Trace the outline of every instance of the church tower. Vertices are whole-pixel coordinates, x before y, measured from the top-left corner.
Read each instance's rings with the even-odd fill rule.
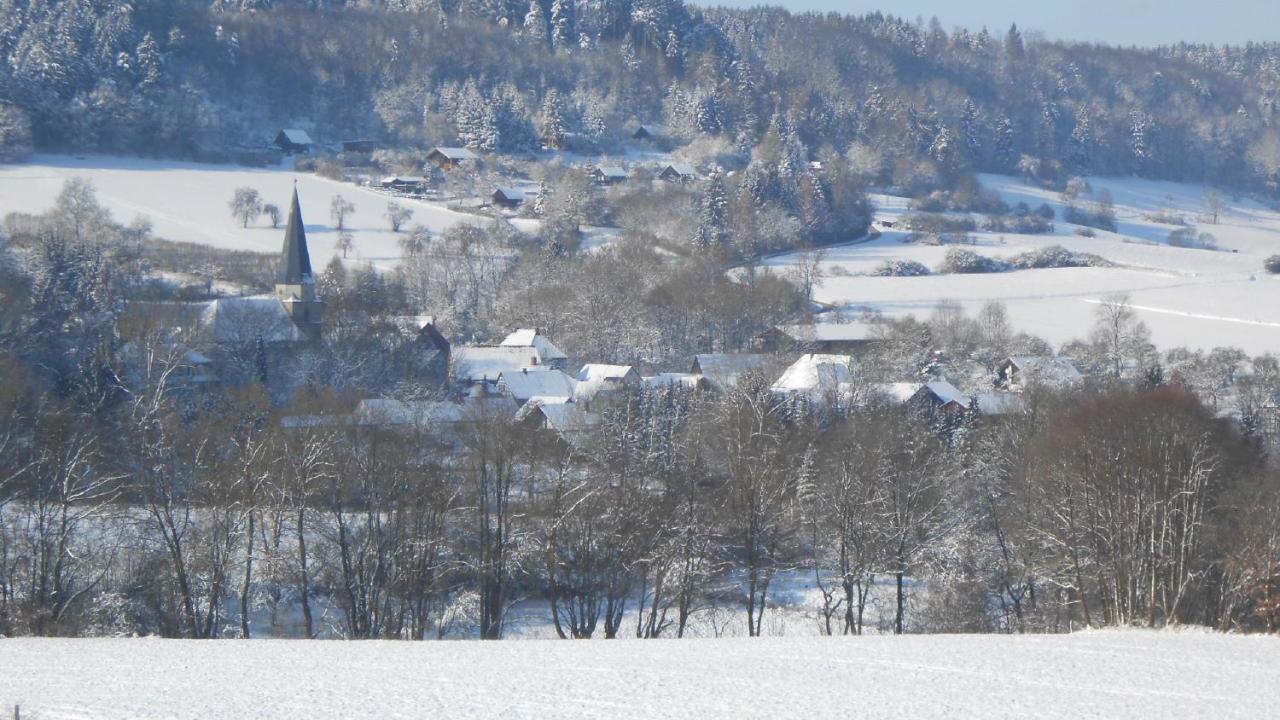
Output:
[[[308,339],[317,340],[320,336],[324,305],[316,296],[315,284],[297,192],[295,186],[291,201],[283,249],[283,255],[275,287],[276,295],[292,320]]]

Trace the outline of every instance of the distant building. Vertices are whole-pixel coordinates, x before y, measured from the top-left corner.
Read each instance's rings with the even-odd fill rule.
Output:
[[[683,163],[673,163],[665,166],[658,174],[659,179],[670,182],[689,182],[697,178],[698,175],[696,169],[691,165]]]
[[[643,141],[653,141],[663,134],[661,128],[654,124],[639,124],[631,135],[632,139]]]
[[[752,372],[760,372],[767,369],[771,361],[771,356],[760,354],[700,354],[695,356],[690,373],[703,378],[710,389],[720,391],[736,385],[740,378]]]
[[[514,208],[522,204],[525,200],[526,196],[524,191],[517,188],[507,187],[500,187],[496,189],[491,197],[493,204],[501,207]]]
[[[590,401],[602,395],[607,396],[621,391],[641,387],[642,378],[632,365],[592,364],[583,365],[578,374],[575,399],[579,401]]]
[[[433,149],[427,156],[427,161],[444,171],[449,171],[473,163],[478,160],[478,156],[472,151],[463,147],[447,147],[441,146]]]
[[[591,173],[591,177],[596,184],[603,185],[611,185],[624,183],[628,180],[629,176],[628,172],[623,168],[619,166],[596,166]]]
[[[410,195],[424,195],[430,184],[429,178],[418,176],[389,176],[381,179],[379,185],[383,189]]]
[[[315,340],[320,338],[324,307],[324,303],[316,297],[315,284],[296,187],[292,196],[285,236],[282,261],[277,276],[275,295],[285,309],[289,317],[306,338]]]
[[[510,396],[517,404],[522,406],[534,397],[573,398],[578,382],[574,379],[558,369],[542,366],[502,372],[497,381],[497,388],[500,393]]]
[[[366,155],[374,152],[377,148],[377,144],[374,140],[361,139],[359,140],[345,140],[341,142],[342,152],[345,153]]]
[[[537,360],[536,364],[545,365],[559,369],[564,369],[567,363],[568,356],[551,342],[539,329],[526,328],[513,331],[499,344],[503,348],[532,348],[536,353]]]
[[[808,353],[802,356],[789,366],[771,387],[772,392],[782,396],[804,397],[816,402],[838,402],[846,394],[853,379],[853,359],[848,355]]]
[[[884,339],[884,325],[875,323],[852,322],[848,323],[822,323],[778,326],[765,331],[757,339],[760,349],[767,352],[783,352],[804,351],[808,352],[858,354]]]
[[[526,367],[534,367],[539,365],[539,352],[531,347],[473,346],[462,346],[454,349],[452,356],[453,374],[456,381],[464,385],[471,385],[483,383],[494,384],[504,372],[517,371]]]
[[[305,153],[310,152],[314,144],[308,133],[304,130],[293,128],[281,130],[276,137],[274,142],[281,150],[288,154]]]
[[[1074,386],[1083,381],[1083,375],[1070,359],[1059,357],[1036,356],[1010,356],[997,367],[996,386],[1015,391],[1037,385],[1057,389],[1063,389]]]

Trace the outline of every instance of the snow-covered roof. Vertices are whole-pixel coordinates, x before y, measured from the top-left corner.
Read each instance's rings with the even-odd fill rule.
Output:
[[[519,188],[505,186],[495,188],[495,195],[501,194],[505,198],[510,201],[525,201],[526,192]]]
[[[534,411],[541,414],[545,418],[548,428],[554,430],[571,445],[582,445],[589,431],[599,426],[602,421],[602,416],[598,413],[587,411],[585,407],[576,403],[562,403],[558,404],[539,404]]]
[[[566,360],[568,356],[557,347],[546,337],[534,329],[525,328],[516,330],[511,333],[499,344],[503,347],[529,347],[537,350],[538,356],[544,364],[556,360]]]
[[[656,375],[643,377],[642,381],[645,386],[653,388],[670,387],[678,387],[691,390],[697,388],[705,381],[701,375],[690,373],[663,372]]]
[[[609,178],[628,178],[628,172],[623,168],[619,166],[602,166],[597,166],[596,170],[603,176]]]
[[[464,419],[465,411],[463,405],[445,401],[403,401],[385,398],[374,398],[361,401],[351,415],[357,424],[381,426],[398,425],[410,425],[423,426],[441,423],[454,423]]]
[[[979,414],[986,416],[997,416],[1020,413],[1024,407],[1022,398],[1019,394],[1011,393],[987,392],[976,394],[975,399]]]
[[[518,346],[461,346],[453,351],[454,374],[457,379],[464,382],[495,381],[503,373],[539,364],[539,353],[535,348]]]
[[[735,384],[741,376],[753,370],[766,368],[770,360],[769,355],[755,354],[733,354],[717,353],[715,354],[700,354],[695,356],[692,373],[701,375],[712,385],[721,388]]]
[[[780,393],[799,393],[838,391],[841,384],[850,382],[852,378],[852,358],[847,355],[810,353],[803,355],[790,366],[784,372],[772,386],[772,391]]]
[[[463,147],[455,147],[439,146],[434,149],[432,154],[438,153],[453,161],[459,161],[474,160],[478,157],[474,152],[467,148]]]
[[[574,395],[577,381],[561,371],[541,366],[503,372],[498,378],[499,385],[514,397],[518,402],[523,403],[534,397],[540,396],[569,397]]]
[[[311,145],[313,142],[309,135],[305,130],[294,128],[287,128],[280,131],[290,143],[297,145]]]
[[[896,382],[892,383],[881,383],[873,385],[870,389],[871,392],[881,396],[893,402],[904,403],[911,399],[920,388],[920,384],[913,382]]]
[[[778,326],[778,330],[798,342],[851,342],[871,340],[881,337],[883,326],[876,323],[854,322],[844,323],[824,323],[789,325]]]
[[[1062,387],[1077,384],[1083,380],[1082,374],[1070,359],[1063,357],[1033,356],[1011,356],[1006,362],[1018,370],[1019,376],[1018,383],[1023,385],[1037,383],[1058,387]]]
[[[925,383],[918,391],[931,394],[942,403],[945,404],[954,402],[966,407],[968,406],[969,398],[953,385],[945,380],[940,381],[934,381]]]
[[[629,365],[615,365],[590,363],[583,366],[578,374],[577,379],[582,382],[587,382],[596,380],[623,381],[629,374],[633,373],[633,367]]]
[[[265,342],[295,342],[303,339],[303,335],[289,316],[280,300],[272,295],[220,298],[209,302],[200,318],[201,331],[214,343],[225,344],[243,344],[255,342],[260,338]]]
[[[430,182],[428,178],[420,176],[388,176],[381,179],[381,185],[414,184],[427,184]]]
[[[691,165],[686,163],[670,163],[663,168],[663,172],[669,169],[681,177],[688,177],[695,176],[697,173],[696,169]]]

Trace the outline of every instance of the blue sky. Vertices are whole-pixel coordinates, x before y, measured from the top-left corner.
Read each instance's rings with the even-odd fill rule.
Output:
[[[816,10],[860,14],[877,10],[909,19],[937,17],[947,29],[961,25],[975,30],[985,25],[992,30],[1004,30],[1015,20],[1022,30],[1041,30],[1048,39],[1080,40],[1122,45],[1150,46],[1183,41],[1241,44],[1247,41],[1280,41],[1280,0],[1077,0],[1073,2],[1030,0],[768,0],[693,0],[696,4],[744,7],[761,4],[779,5],[794,11]]]

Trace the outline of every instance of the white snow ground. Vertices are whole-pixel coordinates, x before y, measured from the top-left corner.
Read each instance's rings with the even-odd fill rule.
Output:
[[[12,639],[0,641],[0,715],[21,704],[23,719],[172,718],[179,719],[368,717],[391,718],[757,718],[830,717],[929,718],[1252,718],[1273,716],[1280,702],[1280,641],[1276,637],[1219,635],[1206,632],[1093,631],[1066,636],[888,636],[698,640],[636,642],[510,641],[495,642],[187,641],[148,639]]]
[[[1262,265],[1267,256],[1280,253],[1280,213],[1248,200],[1227,200],[1228,207],[1215,226],[1203,220],[1204,186],[1123,178],[1088,178],[1095,191],[1106,187],[1113,195],[1118,218],[1118,233],[1098,231],[1095,239],[1074,235],[1075,226],[1064,223],[1057,193],[1029,186],[1012,177],[983,175],[982,184],[999,192],[1009,204],[1024,201],[1033,208],[1046,201],[1056,210],[1055,233],[1040,235],[976,232],[977,247],[968,248],[987,256],[1004,257],[1054,245],[1102,256],[1117,266],[1108,268],[1042,269],[983,275],[938,275],[905,278],[859,276],[888,259],[914,260],[936,269],[949,248],[904,244],[905,232],[890,231],[875,240],[826,249],[824,267],[829,273],[816,290],[815,300],[839,306],[875,308],[889,315],[927,316],[940,299],[956,300],[972,314],[987,300],[1004,301],[1014,326],[1058,344],[1087,335],[1094,322],[1097,303],[1108,294],[1127,293],[1160,348],[1184,346],[1207,349],[1217,346],[1237,346],[1252,354],[1280,350],[1280,276],[1266,274]],[[1143,216],[1167,208],[1180,214],[1199,231],[1215,235],[1220,251],[1170,247],[1166,240],[1173,227],[1148,221]],[[877,194],[877,218],[894,220],[906,212],[906,199]],[[766,264],[783,271],[794,261],[794,256],[784,255],[770,259]]]
[[[400,259],[399,235],[391,231],[384,217],[387,203],[393,200],[415,212],[408,225],[421,224],[435,234],[459,222],[484,222],[483,218],[450,210],[439,204],[387,195],[373,190],[282,167],[257,169],[240,166],[107,156],[36,155],[24,164],[0,165],[0,218],[9,212],[42,213],[52,206],[65,180],[78,176],[94,183],[99,201],[119,222],[127,223],[139,215],[151,219],[155,235],[169,240],[202,244],[221,248],[277,253],[282,245],[284,229],[273,229],[264,215],[245,229],[231,216],[228,204],[236,188],[246,186],[259,190],[264,202],[275,204],[286,214],[294,179],[297,185],[313,263],[318,271],[334,256],[338,233],[329,217],[332,197],[339,194],[356,205],[345,224],[354,237],[353,261],[367,261],[384,268]]]

